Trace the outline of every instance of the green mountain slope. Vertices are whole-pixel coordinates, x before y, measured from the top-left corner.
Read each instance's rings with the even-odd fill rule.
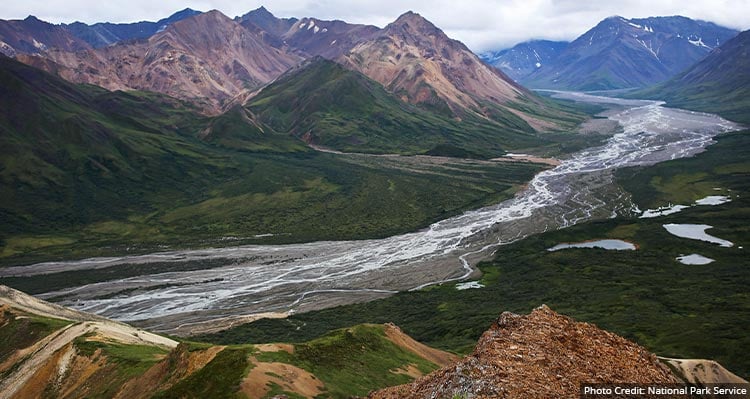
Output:
[[[442,155],[485,157],[499,156],[509,149],[537,146],[551,143],[552,139],[536,132],[525,120],[500,107],[485,106],[495,120],[469,115],[462,121],[406,103],[389,93],[378,83],[357,72],[348,70],[336,63],[318,57],[287,73],[263,90],[246,104],[246,108],[263,124],[276,132],[292,134],[309,143],[348,152],[418,154],[423,153]],[[546,116],[571,128],[583,119],[582,115],[559,109],[559,114]]]
[[[629,94],[633,97],[661,99],[667,101],[670,106],[692,109],[706,112],[717,113],[729,119],[744,123],[750,123],[750,31],[744,31],[712,52],[705,58],[673,79],[653,87]]]

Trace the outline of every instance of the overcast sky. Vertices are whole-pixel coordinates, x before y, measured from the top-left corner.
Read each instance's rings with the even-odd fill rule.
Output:
[[[339,19],[354,23],[367,23],[382,27],[409,9],[419,13],[434,23],[451,37],[462,41],[477,52],[508,47],[519,42],[532,39],[573,40],[607,16],[618,15],[628,18],[655,16],[680,15],[714,22],[732,28],[743,30],[750,28],[750,0],[624,0],[612,1],[590,0],[326,0],[129,0],[124,2],[95,0],[6,0],[0,9],[0,19],[22,19],[29,15],[34,15],[43,20],[54,23],[87,22],[131,22],[145,20],[155,21],[187,7],[202,11],[217,9],[232,18],[263,5],[278,17],[314,17],[324,19]]]

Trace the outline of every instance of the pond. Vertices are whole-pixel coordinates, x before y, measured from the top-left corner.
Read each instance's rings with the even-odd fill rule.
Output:
[[[577,243],[563,243],[547,249],[549,251],[555,251],[563,249],[576,248],[597,248],[611,250],[635,250],[636,246],[632,243],[626,241],[614,239],[602,239],[604,240],[589,241]]]

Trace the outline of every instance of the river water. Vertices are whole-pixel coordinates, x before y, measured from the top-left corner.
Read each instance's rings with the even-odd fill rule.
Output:
[[[716,134],[738,129],[737,125],[714,115],[662,107],[660,102],[616,99],[574,93],[558,93],[560,97],[612,105],[616,110],[605,114],[623,128],[602,145],[575,153],[556,167],[540,173],[515,197],[496,205],[472,211],[435,223],[422,231],[376,240],[324,242],[277,246],[255,246],[166,252],[139,256],[88,259],[80,261],[47,263],[3,269],[2,275],[34,275],[64,270],[75,270],[151,263],[185,265],[197,262],[213,262],[209,269],[159,273],[98,283],[42,294],[42,298],[58,298],[60,304],[140,325],[158,331],[180,333],[185,326],[234,316],[265,312],[301,311],[378,298],[403,290],[416,289],[441,282],[455,281],[468,277],[475,262],[490,255],[499,246],[539,232],[566,227],[589,219],[613,217],[634,212],[629,196],[613,183],[613,172],[616,168],[649,164],[692,155],[703,150]]]

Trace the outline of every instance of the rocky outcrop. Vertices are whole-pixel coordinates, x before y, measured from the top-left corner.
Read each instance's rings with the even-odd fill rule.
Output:
[[[560,315],[543,305],[525,316],[505,312],[481,337],[473,353],[453,365],[438,370],[409,384],[385,389],[371,393],[368,398],[449,398],[457,396],[464,398],[577,398],[579,394],[579,385],[583,383],[674,383],[679,381],[656,357],[645,349],[623,338],[587,323],[577,322],[568,317]]]

